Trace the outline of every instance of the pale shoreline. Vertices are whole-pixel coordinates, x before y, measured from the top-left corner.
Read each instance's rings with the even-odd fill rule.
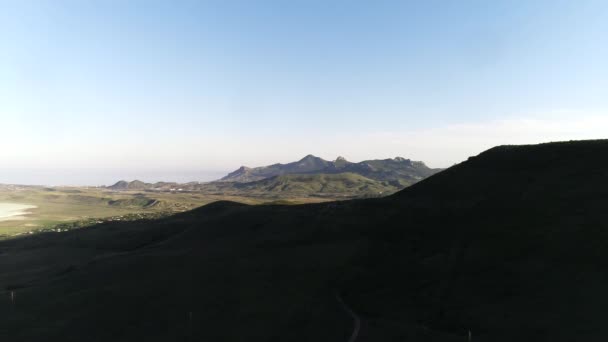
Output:
[[[27,217],[24,216],[31,214],[30,209],[36,209],[38,206],[24,204],[14,203],[0,203],[0,222],[10,221],[23,220]]]

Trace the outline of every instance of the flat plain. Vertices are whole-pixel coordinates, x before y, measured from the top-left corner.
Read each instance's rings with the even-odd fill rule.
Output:
[[[101,187],[55,187],[0,185],[0,203],[7,203],[31,206],[36,207],[27,210],[28,214],[5,220],[0,220],[0,239],[3,239],[45,231],[64,231],[69,229],[112,221],[121,221],[148,218],[157,218],[194,209],[212,202],[226,200],[247,204],[261,204],[279,201],[283,204],[295,204],[321,202],[336,199],[299,196],[285,196],[273,198],[265,197],[230,195],[220,195],[197,192],[183,192],[114,191]]]

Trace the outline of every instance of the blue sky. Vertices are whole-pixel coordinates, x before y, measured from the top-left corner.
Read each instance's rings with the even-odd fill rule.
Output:
[[[608,127],[608,1],[378,1],[12,1],[0,0],[0,145],[0,163],[7,168],[0,182],[106,183],[115,177],[164,178],[206,180],[244,164],[252,166],[295,160],[310,152],[331,160],[340,154],[352,160],[401,156],[423,160],[432,166],[446,167],[496,144],[607,137]],[[73,174],[80,169],[91,175],[74,181]]]

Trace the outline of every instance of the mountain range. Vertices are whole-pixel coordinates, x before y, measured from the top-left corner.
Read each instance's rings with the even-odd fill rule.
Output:
[[[251,168],[243,166],[217,181],[205,183],[194,182],[182,184],[165,182],[155,183],[146,183],[139,181],[119,181],[107,189],[116,190],[197,191],[201,192],[251,196],[274,196],[283,197],[296,196],[369,197],[386,195],[402,189],[436,173],[442,170],[429,168],[423,162],[397,157],[392,159],[368,160],[356,163],[350,162],[340,156],[334,161],[328,161],[313,155],[309,155],[296,162]]]
[[[417,161],[413,161],[401,157],[397,157],[393,159],[369,160],[356,163],[350,162],[343,157],[339,157],[334,161],[328,161],[312,155],[308,155],[298,161],[285,164],[275,164],[267,166],[252,168],[244,166],[222,178],[220,181],[243,182],[249,182],[256,181],[276,176],[291,174],[329,174],[350,173],[357,174],[370,179],[380,181],[398,182],[404,185],[410,185],[441,170],[438,169],[432,169],[426,166],[423,162]]]

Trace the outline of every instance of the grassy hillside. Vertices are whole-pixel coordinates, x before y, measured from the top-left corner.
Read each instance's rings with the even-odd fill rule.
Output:
[[[382,182],[370,179],[360,175],[351,173],[342,173],[338,174],[296,174],[277,176],[255,182],[245,183],[238,183],[234,185],[239,190],[247,193],[264,195],[274,194],[306,195],[329,196],[340,197],[338,196],[363,197],[376,197],[389,194],[401,189],[388,182]]]
[[[266,178],[249,182],[217,182],[177,184],[172,183],[154,184],[144,183],[143,192],[152,197],[159,193],[194,193],[204,196],[210,195],[240,197],[255,199],[301,201],[309,202],[317,198],[335,199],[362,198],[386,196],[414,183],[415,181],[398,180],[384,181],[368,178],[359,174],[348,172],[328,173],[288,174]],[[128,183],[119,182],[107,189],[119,192],[130,190]]]
[[[606,266],[608,262],[608,200],[608,141],[588,141],[525,146],[497,147],[387,198],[291,206],[273,205],[250,206],[222,201],[162,220],[104,224],[93,228],[0,242],[0,338],[12,341],[131,341],[135,340],[158,341],[347,341],[352,328],[352,320],[335,299],[339,295],[363,320],[360,341],[466,341],[470,330],[475,341],[604,341],[608,336],[603,314],[608,304]]]

